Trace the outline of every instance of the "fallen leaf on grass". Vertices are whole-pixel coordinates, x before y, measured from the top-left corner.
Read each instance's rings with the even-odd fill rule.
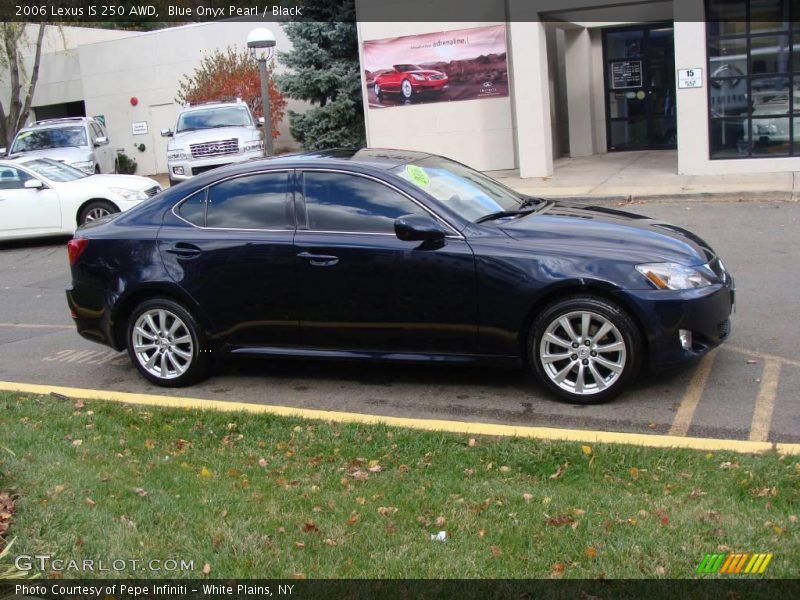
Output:
[[[548,479],[553,480],[557,479],[563,476],[564,473],[568,467],[568,462],[566,462],[559,466],[555,472],[548,477]]]
[[[90,507],[94,507],[96,504],[96,502],[90,498],[88,497],[86,498],[85,499],[85,503]]]
[[[205,478],[209,478],[213,476],[213,474],[208,468],[204,467],[203,467],[199,473],[200,477]]]
[[[398,508],[391,506],[380,506],[377,510],[378,514],[385,517],[392,515],[398,512]]]
[[[693,488],[689,495],[690,498],[698,498],[706,495],[706,492],[696,488]]]
[[[147,438],[144,443],[144,447],[149,450],[150,450],[154,449],[155,445],[155,441],[153,439]]]
[[[552,565],[551,570],[553,576],[558,577],[562,577],[565,571],[565,567],[564,563],[557,562]]]
[[[502,549],[498,546],[491,546],[490,551],[492,556],[495,557],[501,556],[503,554]]]
[[[568,515],[560,515],[552,517],[548,517],[546,514],[545,524],[553,526],[563,526],[561,525],[571,524],[575,522],[574,518]]]
[[[636,467],[631,467],[630,470],[630,474],[631,478],[635,480],[638,479],[639,475],[639,469]]]
[[[136,529],[136,523],[129,518],[125,515],[121,515],[120,520],[121,522],[131,529]]]
[[[334,540],[330,538],[326,538],[324,541],[325,544],[331,547],[333,547],[337,546],[337,542]]]
[[[258,465],[262,468],[266,468],[268,465],[269,464],[267,460],[263,458],[261,458],[260,460],[259,458]]]
[[[141,497],[144,497],[148,495],[148,492],[142,488],[134,488],[133,491],[135,494]]]
[[[588,445],[582,445],[581,449],[583,454],[588,456],[592,454],[592,447]]]
[[[444,516],[440,516],[436,518],[435,523],[436,526],[444,526],[446,523],[446,519]]]
[[[359,517],[358,513],[354,512],[353,512],[347,521],[347,524],[351,526],[358,522],[359,521]]]
[[[508,466],[501,466],[499,470],[503,473],[509,473],[511,470],[512,469]]]
[[[72,441],[72,446],[74,447],[78,447],[82,445],[83,441],[82,439],[77,439]]]
[[[202,569],[202,573],[205,575],[209,575],[211,572],[211,567],[209,563],[205,563]]]
[[[597,554],[597,550],[593,547],[587,547],[584,552],[584,553],[587,557],[591,559],[595,558]]]
[[[474,438],[469,438],[468,442],[468,446],[471,447],[475,447],[476,443],[476,439]]]
[[[655,567],[655,571],[658,576],[663,576],[667,573],[665,567],[659,565]]]
[[[305,533],[317,533],[320,531],[318,527],[311,521],[307,522],[305,522],[302,527],[302,531]]]
[[[300,548],[302,548],[301,549],[305,547],[305,543],[301,541],[295,541],[294,543],[295,547]]]
[[[475,469],[473,468],[468,468],[464,470],[464,474],[467,476],[473,476],[475,473]]]
[[[527,503],[528,503],[533,499],[533,495],[529,493],[524,493],[523,496],[524,501]]]
[[[74,403],[74,408],[77,410],[82,410],[85,406],[85,404],[83,400],[79,399]]]

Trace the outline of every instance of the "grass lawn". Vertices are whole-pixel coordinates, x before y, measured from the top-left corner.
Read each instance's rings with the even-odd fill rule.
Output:
[[[158,573],[154,576],[236,577],[480,577],[691,578],[706,552],[773,552],[774,557],[763,577],[799,577],[800,458],[761,456],[529,440],[488,438],[352,424],[340,424],[263,415],[133,407],[110,402],[69,400],[0,392],[0,443],[15,454],[0,449],[0,491],[15,494],[16,505],[7,538],[17,537],[14,554],[48,554],[60,559],[175,559],[194,562],[192,571]],[[145,576],[143,571],[96,573],[98,576]],[[439,530],[448,532],[446,542],[430,540]]]

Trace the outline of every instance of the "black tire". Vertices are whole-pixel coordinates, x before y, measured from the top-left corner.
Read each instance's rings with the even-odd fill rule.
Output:
[[[548,390],[568,402],[578,404],[600,404],[611,400],[620,394],[636,377],[641,366],[642,337],[638,327],[625,310],[613,302],[597,296],[586,295],[568,297],[547,306],[533,322],[528,339],[527,350],[529,362],[533,371]],[[587,325],[588,335],[582,336],[583,314],[589,315]],[[570,336],[562,324],[565,318],[575,337]],[[608,322],[611,327],[601,337],[594,339],[605,327]],[[552,334],[542,343],[545,333]],[[553,335],[560,343],[552,343]],[[607,349],[620,347],[618,352]],[[564,375],[560,383],[555,380]],[[555,348],[562,352],[552,352]],[[570,344],[562,343],[571,340]]]
[[[374,91],[377,98],[381,98],[383,91],[379,84],[375,82],[374,87]]]
[[[194,384],[207,376],[211,365],[211,353],[204,333],[190,313],[180,304],[172,300],[164,298],[153,298],[140,303],[130,315],[126,328],[126,346],[130,359],[141,375],[154,384],[164,387],[182,387]],[[171,373],[172,365],[167,364],[166,376],[160,376],[155,370],[161,370],[155,362],[149,371],[143,363],[151,355],[143,354],[138,356],[135,348],[137,337],[143,339],[136,329],[137,322],[144,316],[159,311],[163,311],[178,318],[183,325],[176,330],[175,335],[187,336],[191,337],[191,347],[186,343],[179,345],[191,357],[184,371],[180,375],[177,368]],[[162,349],[155,349],[156,363],[161,363],[161,356],[166,351]]]
[[[101,170],[99,166],[100,165],[95,165],[94,172],[96,174],[101,174]]]
[[[182,182],[180,180],[176,180],[170,177],[169,179],[169,183],[170,187],[172,187]]]
[[[83,207],[78,216],[78,224],[83,225],[90,221],[100,218],[109,214],[114,214],[120,211],[118,208],[110,202],[102,200],[94,200]]]

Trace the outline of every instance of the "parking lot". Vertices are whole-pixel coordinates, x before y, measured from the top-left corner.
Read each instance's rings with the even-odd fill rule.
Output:
[[[0,380],[132,392],[142,392],[386,415],[613,431],[638,432],[778,442],[800,442],[800,329],[798,289],[800,270],[795,254],[800,206],[794,203],[726,202],[639,203],[624,208],[690,228],[713,244],[737,280],[737,308],[730,340],[695,367],[667,377],[642,378],[636,386],[611,404],[587,407],[563,404],[548,396],[532,377],[517,371],[455,367],[429,367],[279,360],[239,360],[220,365],[210,379],[192,388],[166,391],[148,384],[136,372],[125,355],[79,338],[72,326],[63,292],[70,282],[63,238],[0,245]]]

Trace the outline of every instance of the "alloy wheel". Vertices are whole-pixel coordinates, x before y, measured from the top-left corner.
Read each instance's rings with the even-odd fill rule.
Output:
[[[620,331],[609,319],[596,312],[585,310],[578,310],[557,316],[548,325],[542,335],[538,350],[542,368],[545,374],[555,385],[572,394],[586,396],[602,392],[615,385],[624,372],[628,355],[625,340]]]
[[[96,206],[87,212],[85,216],[85,222],[90,222],[101,218],[110,215],[111,211],[107,208],[100,206]]]
[[[404,80],[401,85],[401,90],[403,95],[406,99],[410,99],[412,95],[412,88],[411,84],[408,80]]]
[[[172,311],[162,308],[153,308],[142,313],[137,319],[132,330],[133,353],[142,368],[151,375],[159,379],[175,379],[184,374],[191,366],[194,356],[194,345],[190,331],[182,319]]]

